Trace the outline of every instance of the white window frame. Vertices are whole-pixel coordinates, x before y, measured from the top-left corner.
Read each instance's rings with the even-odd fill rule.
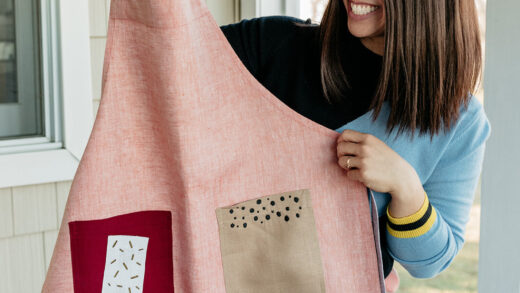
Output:
[[[42,28],[41,46],[42,54],[42,89],[47,101],[52,98],[54,103],[45,102],[44,108],[48,114],[44,125],[50,125],[56,129],[48,141],[49,137],[30,138],[26,141],[31,144],[18,145],[14,139],[10,150],[2,147],[4,154],[0,154],[0,188],[69,180],[73,179],[91,132],[93,123],[92,102],[90,42],[89,35],[89,13],[88,0],[61,1],[55,0],[39,0],[41,5],[40,18],[40,24]]]

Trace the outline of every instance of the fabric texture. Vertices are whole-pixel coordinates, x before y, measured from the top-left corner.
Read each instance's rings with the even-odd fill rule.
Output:
[[[113,217],[105,219],[69,222],[72,270],[74,282],[74,292],[79,293],[112,292],[140,292],[144,288],[151,292],[173,292],[172,242],[171,221],[171,213],[167,211],[142,211]],[[107,253],[110,249],[115,251],[114,255]],[[114,241],[106,241],[113,237]],[[136,240],[133,235],[139,235]],[[146,238],[145,242],[139,239]],[[124,257],[126,252],[129,257]],[[171,284],[169,287],[164,284]]]
[[[325,292],[325,285],[315,224],[310,193],[309,189],[304,189],[264,196],[259,198],[252,199],[227,207],[217,208],[217,215],[219,226],[222,257],[227,293],[238,292],[287,292],[316,293]]]
[[[154,285],[161,289],[154,291],[146,287],[148,256],[155,240],[153,235],[146,235],[135,227],[123,233],[111,230],[99,246],[108,251],[110,236],[148,237],[148,251],[145,266],[143,292],[169,292],[172,285],[175,292],[225,292],[225,282],[216,209],[236,204],[264,195],[307,189],[310,193],[326,292],[384,292],[377,215],[373,197],[361,183],[349,179],[338,165],[335,150],[338,133],[302,116],[278,100],[249,73],[226,40],[204,2],[200,0],[172,1],[112,0],[103,70],[102,97],[93,130],[73,181],[56,245],[42,292],[76,292],[72,251],[85,251],[81,243],[74,242],[70,228],[74,222],[86,223],[143,212],[158,211],[169,212],[172,219],[163,221],[171,224],[171,258],[160,264],[159,269],[173,268],[173,283],[161,278]],[[102,280],[105,273],[102,264],[94,273],[97,280]],[[106,262],[107,252],[100,251],[97,257]]]

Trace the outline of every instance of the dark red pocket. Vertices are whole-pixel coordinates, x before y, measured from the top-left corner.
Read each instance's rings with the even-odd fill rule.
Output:
[[[124,292],[169,292],[174,292],[173,281],[172,234],[171,211],[143,211],[97,220],[69,222],[74,289],[75,293],[94,293],[124,290]],[[112,242],[108,243],[109,235]]]

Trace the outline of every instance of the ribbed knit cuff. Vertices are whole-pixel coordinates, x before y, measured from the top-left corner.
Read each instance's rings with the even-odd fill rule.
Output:
[[[395,218],[390,215],[389,210],[389,204],[387,207],[386,212],[388,220],[387,223],[387,229],[390,234],[395,237],[400,238],[409,238],[421,236],[430,230],[434,223],[436,218],[436,211],[430,203],[427,195],[425,191],[425,198],[423,203],[420,209],[415,213],[411,215],[405,217],[399,218]]]

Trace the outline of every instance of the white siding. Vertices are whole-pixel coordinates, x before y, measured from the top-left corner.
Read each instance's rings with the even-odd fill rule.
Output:
[[[21,186],[0,189],[0,292],[11,293],[39,292],[43,283],[45,274],[49,264],[57,237],[59,224],[62,216],[65,204],[71,185],[71,181],[65,181],[33,185]]]
[[[25,186],[15,187],[12,188],[12,196],[14,213],[14,229],[15,235],[20,235],[52,230],[57,230],[56,188],[55,187],[55,183],[47,183],[45,184],[41,184]]]
[[[8,237],[13,235],[13,224],[12,203],[11,188],[4,188],[0,190],[0,238]]]
[[[43,243],[45,264],[45,269],[46,273],[49,266],[50,261],[52,257],[53,252],[56,241],[57,239],[58,233],[57,229],[53,231],[48,231],[43,233],[44,241]]]
[[[65,207],[70,189],[72,181],[64,181],[62,182],[57,182],[56,185],[57,208],[58,224],[58,228],[60,225],[62,220],[62,216],[64,212]]]
[[[13,237],[4,239],[0,239],[0,272],[0,292],[12,293],[33,292],[39,292],[45,276],[45,265],[43,247],[42,233],[35,233],[33,234]]]

